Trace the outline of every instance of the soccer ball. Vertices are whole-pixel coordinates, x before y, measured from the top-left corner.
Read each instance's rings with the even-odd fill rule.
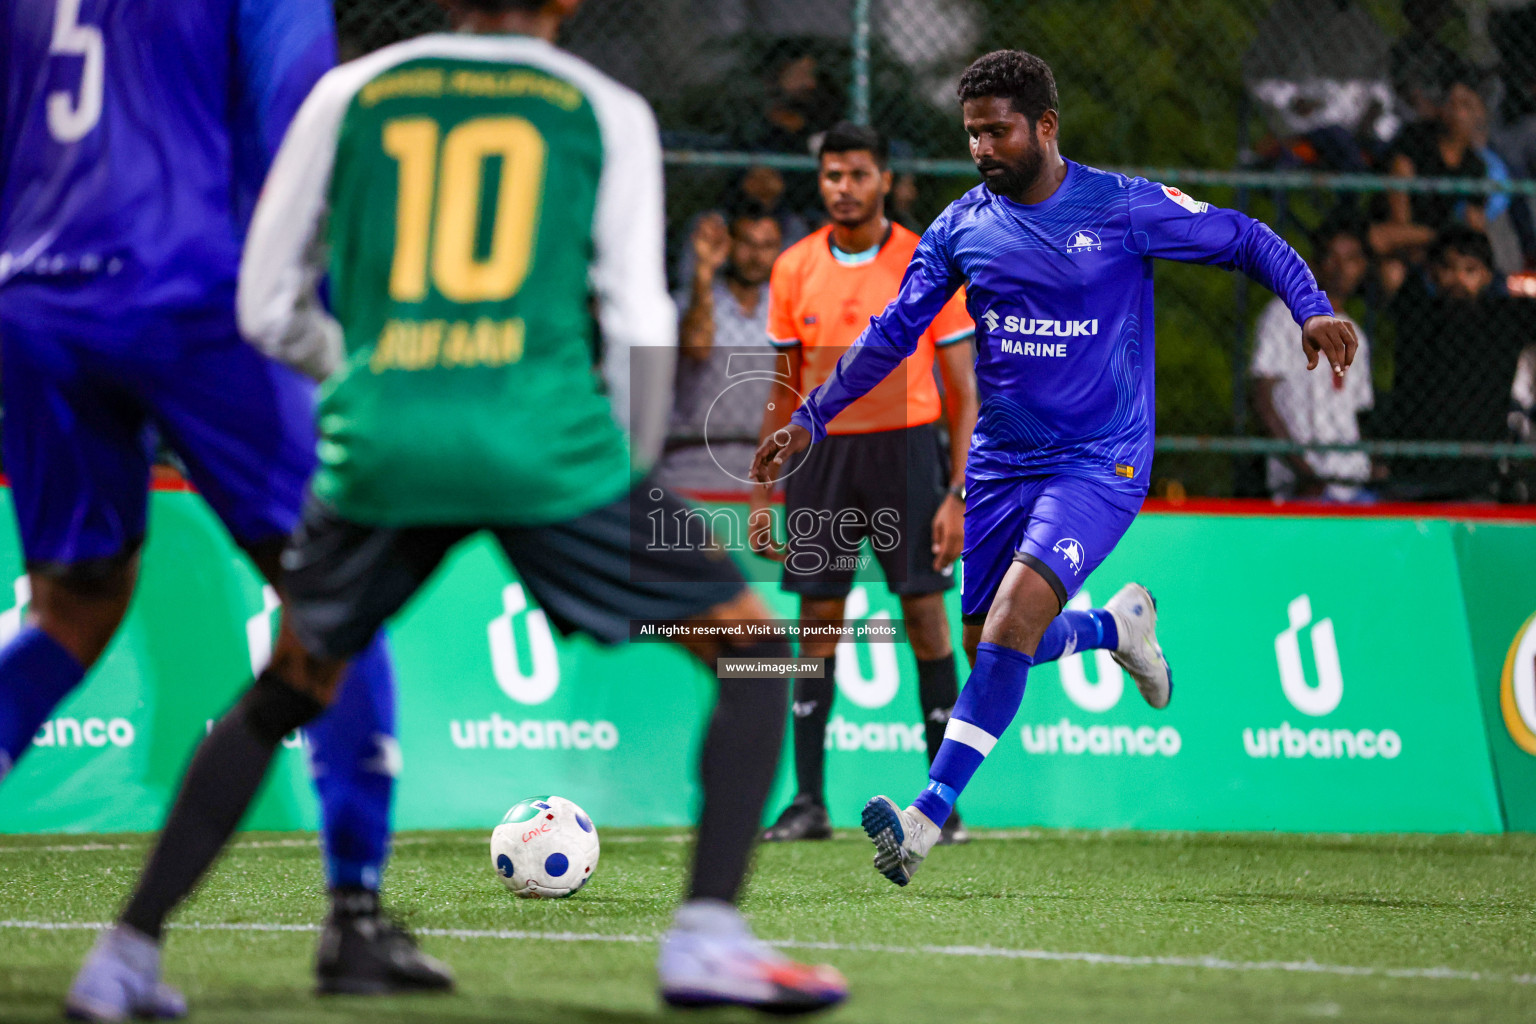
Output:
[[[491,839],[491,860],[502,883],[517,896],[525,898],[557,898],[570,896],[588,883],[599,861],[599,839],[590,817],[574,802],[558,796],[540,796],[523,800],[513,806],[494,830]]]

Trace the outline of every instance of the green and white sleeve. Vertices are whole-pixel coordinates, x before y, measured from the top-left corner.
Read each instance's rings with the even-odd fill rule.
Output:
[[[629,432],[632,460],[638,467],[648,467],[660,456],[672,403],[672,386],[677,339],[675,307],[666,289],[662,155],[656,120],[648,104],[639,96],[604,78],[584,84],[601,127],[604,157],[593,224],[594,258],[589,275],[604,345],[602,369],[616,420]],[[637,348],[645,351],[639,359],[631,358]]]
[[[328,262],[323,230],[328,192],[341,122],[355,92],[400,56],[383,53],[335,68],[320,80],[295,115],[266,179],[244,246],[237,295],[238,326],[246,340],[269,356],[320,381],[334,372],[344,360],[342,329],[319,300],[316,288]]]

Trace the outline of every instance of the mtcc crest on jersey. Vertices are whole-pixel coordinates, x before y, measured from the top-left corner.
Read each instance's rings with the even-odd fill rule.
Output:
[[[1066,246],[1066,252],[1070,254],[1079,252],[1092,251],[1101,251],[1103,247],[1099,236],[1094,230],[1080,229],[1073,233]]]
[[[1071,567],[1075,574],[1080,573],[1084,558],[1084,553],[1081,543],[1073,538],[1063,538],[1055,543],[1052,548],[1053,552],[1060,554]]]

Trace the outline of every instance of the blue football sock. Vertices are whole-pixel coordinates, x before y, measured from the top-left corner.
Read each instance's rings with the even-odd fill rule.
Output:
[[[391,800],[399,762],[398,744],[395,739],[395,683],[382,632],[350,663],[333,706],[307,729],[312,767],[321,804],[326,871],[329,888],[378,889],[389,849]]]
[[[1067,610],[1062,611],[1049,625],[1042,636],[1033,658],[1033,664],[1039,665],[1079,651],[1093,649],[1115,649],[1118,645],[1118,630],[1112,615],[1105,609]]]
[[[975,664],[967,682],[961,690],[945,732],[945,738],[932,762],[929,785],[914,801],[914,805],[936,824],[942,826],[949,816],[958,797],[986,756],[1011,723],[1021,703],[1032,658],[1020,651],[990,643],[982,643],[978,646]]]
[[[68,651],[43,630],[29,626],[24,628],[0,652],[0,779],[29,746],[36,733],[52,711],[84,677],[85,669]]]

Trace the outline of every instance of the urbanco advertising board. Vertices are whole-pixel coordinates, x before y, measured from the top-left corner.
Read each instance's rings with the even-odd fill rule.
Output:
[[[959,803],[969,822],[979,826],[1336,831],[1500,831],[1504,826],[1471,631],[1455,522],[1156,514],[1140,517],[1115,553],[1087,580],[1075,604],[1103,603],[1128,579],[1145,583],[1160,601],[1159,634],[1174,669],[1174,702],[1162,713],[1150,710],[1109,655],[1089,650],[1032,670],[1022,709]],[[695,814],[697,743],[714,687],[711,673],[669,645],[648,643],[609,648],[558,635],[490,543],[476,540],[462,547],[389,629],[399,688],[399,742],[404,757],[394,816],[399,828],[490,827],[515,799],[544,791],[568,795],[607,825],[679,825]],[[193,745],[268,655],[279,607],[195,495],[157,493],[141,586],[123,631],[89,681],[56,710],[0,790],[0,832],[108,831],[156,829]],[[828,797],[836,825],[852,826],[865,799],[879,792],[907,801],[926,781],[923,733],[912,654],[904,645],[844,643],[836,662],[837,698],[826,736]],[[247,827],[314,828],[318,821],[300,735],[290,737]],[[19,628],[28,597],[8,504],[0,524],[0,579],[14,581],[0,607],[0,639]],[[849,595],[850,618],[898,618],[901,611],[872,566]],[[770,582],[756,583],[776,615],[792,617],[795,601]],[[786,756],[769,813],[793,795],[792,769]],[[949,600],[957,649],[960,632],[957,591]]]

